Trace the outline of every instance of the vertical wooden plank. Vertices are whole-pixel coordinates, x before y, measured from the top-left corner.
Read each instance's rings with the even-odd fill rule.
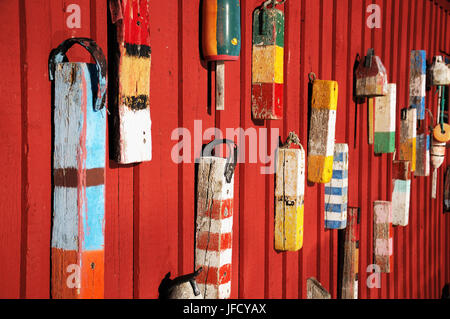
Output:
[[[20,298],[20,290],[21,238],[21,216],[20,212],[26,208],[22,206],[21,187],[22,173],[20,173],[23,166],[22,155],[23,148],[22,143],[22,108],[27,105],[24,94],[26,90],[26,83],[23,74],[26,70],[23,65],[25,58],[20,37],[11,37],[11,34],[20,34],[21,27],[20,22],[20,14],[18,2],[9,1],[0,3],[0,10],[3,24],[0,40],[4,47],[1,54],[1,58],[10,63],[1,63],[0,68],[1,74],[8,74],[0,88],[0,100],[3,106],[0,113],[5,122],[0,127],[0,135],[2,139],[2,150],[5,154],[5,165],[0,174],[2,180],[10,182],[0,185],[1,202],[0,243],[0,257],[3,261],[0,265],[0,280],[2,284],[0,291],[0,298]]]
[[[114,77],[109,80],[116,90],[110,100],[114,118],[113,122],[114,126],[112,139],[111,158],[122,164],[150,161],[152,157],[151,123],[149,98],[150,86],[151,51],[149,35],[149,0],[129,1],[110,1],[112,23],[116,25],[117,43],[113,46],[116,51],[115,58],[111,63],[115,63],[117,67]]]
[[[178,225],[177,221],[178,195],[177,189],[172,186],[178,184],[177,152],[176,129],[178,125],[178,68],[177,61],[178,47],[177,28],[178,8],[176,3],[170,1],[161,3],[150,2],[149,9],[150,25],[150,41],[152,45],[152,58],[159,62],[152,65],[151,77],[160,80],[152,82],[152,88],[149,95],[150,105],[163,106],[152,108],[152,117],[159,120],[152,123],[152,143],[154,151],[151,162],[140,163],[139,168],[139,201],[133,205],[139,207],[139,260],[139,280],[134,284],[139,286],[139,298],[157,298],[159,286],[166,273],[176,274],[178,270]],[[192,273],[192,268],[185,271]],[[195,236],[192,229],[191,236]]]
[[[310,1],[304,0],[302,3],[302,14],[304,13],[302,25],[301,72],[300,77],[301,81],[301,102],[302,110],[300,138],[302,145],[307,145],[308,141],[309,119],[311,115],[310,104],[312,89],[308,83],[308,72],[315,72],[318,68],[318,61],[317,57],[319,54],[318,48],[315,44],[319,35],[319,1]],[[314,242],[319,235],[320,225],[317,221],[319,217],[317,210],[318,201],[322,200],[317,186],[307,182],[305,193],[309,195],[305,197],[304,237],[312,239],[311,241],[305,240],[302,252],[302,269],[304,269],[302,276],[302,297],[307,298],[306,280],[310,277],[318,277],[319,258],[318,249]],[[305,251],[311,251],[313,254],[306,254]],[[309,166],[307,162],[307,170],[309,170]],[[309,156],[309,149],[307,154]]]
[[[106,109],[95,111],[92,96],[93,88],[100,75],[92,64],[78,63],[57,63],[54,77],[55,89],[54,123],[55,127],[55,141],[53,174],[54,188],[54,213],[52,235],[52,298],[104,298],[104,208],[105,204],[104,183],[106,116]]]
[[[340,248],[342,256],[341,293],[341,299],[358,299],[358,287],[359,275],[358,271],[359,259],[359,208],[349,207],[347,227],[343,231],[343,235],[344,239]]]
[[[392,181],[393,185],[392,202],[392,221],[393,225],[407,226],[409,221],[410,202],[411,184],[411,175],[409,171],[410,161],[393,161],[392,165],[393,167],[393,177]]]
[[[198,172],[197,201],[196,237],[195,260],[195,268],[204,268],[197,279],[200,291],[205,299],[226,299],[230,297],[231,289],[232,247],[233,203],[234,178],[227,179],[225,174],[228,159],[208,156],[202,156],[200,160]]]
[[[374,207],[374,235],[373,239],[374,249],[374,263],[381,268],[378,269],[383,273],[390,273],[392,266],[392,247],[393,242],[392,231],[392,209],[391,202],[383,201],[374,201],[373,205]]]
[[[50,13],[49,3],[43,4],[38,1],[31,1],[27,2],[19,1],[19,6],[22,12],[21,17],[20,30],[22,45],[21,57],[23,58],[22,65],[24,69],[22,81],[28,83],[22,88],[25,97],[22,123],[25,155],[22,162],[27,166],[23,168],[23,213],[27,216],[22,220],[26,223],[21,226],[26,231],[22,247],[25,260],[22,275],[22,298],[48,298],[50,285],[50,255],[49,250],[51,214],[51,154],[51,96],[51,86],[47,77],[47,66],[43,63],[37,63],[31,62],[37,60],[46,61],[51,47],[50,42],[50,24],[48,20],[43,20],[42,17]]]
[[[286,149],[278,149],[275,197],[276,207],[275,213],[274,248],[281,251],[297,251],[303,247],[303,225],[304,203],[305,167],[305,154],[303,149]]]
[[[325,212],[324,216],[325,224],[325,228],[332,229],[344,229],[347,225],[347,214],[348,192],[348,165],[349,161],[348,154],[348,145],[344,144],[338,143],[334,145],[333,168],[332,178],[330,182],[325,185]]]
[[[260,6],[253,13],[253,32],[252,65],[252,114],[254,119],[281,119],[283,114],[283,105],[284,69],[283,65],[284,57],[284,42],[285,20],[284,13],[277,8]]]
[[[388,94],[384,96],[375,98],[374,144],[374,152],[378,154],[381,153],[393,153],[395,150],[396,107],[396,84],[391,82],[388,86]]]
[[[315,79],[313,84],[312,103],[311,123],[308,146],[309,151],[308,160],[308,181],[318,183],[328,183],[332,177],[332,171],[334,144],[336,116],[338,89],[337,81],[319,80]]]
[[[240,271],[239,298],[264,298],[267,278],[267,256],[265,232],[266,226],[265,218],[261,218],[261,212],[266,212],[266,202],[258,199],[266,197],[265,178],[260,171],[262,164],[251,162],[251,149],[248,143],[257,143],[252,137],[257,131],[257,124],[251,121],[251,83],[248,78],[251,74],[251,49],[243,45],[241,53],[241,95],[240,114],[241,128],[248,134],[248,138],[242,135],[242,142],[237,141],[241,151],[245,156],[245,163],[239,164],[240,180],[240,187],[239,192],[241,199],[246,198],[240,202],[240,250],[239,261]],[[252,31],[251,14],[256,6],[260,5],[260,1],[254,0],[241,3],[242,31],[242,43],[251,43]],[[241,144],[246,140],[245,147]],[[254,243],[259,243],[255,248]]]
[[[300,78],[302,64],[300,62],[301,40],[299,36],[302,12],[301,5],[301,1],[289,2],[285,2],[285,59],[284,72],[285,76],[284,97],[283,132],[279,132],[285,137],[291,131],[295,131],[300,132],[300,141],[304,136],[300,130],[300,116],[303,116],[300,105],[300,97],[299,92],[301,83]],[[289,299],[296,298],[300,298],[302,287],[302,275],[301,258],[301,249],[300,251],[286,254],[286,261],[285,265],[283,279],[286,288],[283,297]]]

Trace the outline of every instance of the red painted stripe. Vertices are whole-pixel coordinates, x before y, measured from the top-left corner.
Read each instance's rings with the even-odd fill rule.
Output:
[[[126,1],[122,0],[123,21],[124,33],[124,40],[126,43],[150,46],[149,27],[149,10],[148,6],[150,1],[146,0]]]
[[[219,268],[215,267],[210,267],[204,266],[203,271],[199,275],[196,280],[199,283],[212,285],[217,286],[227,283],[231,280],[231,264],[226,264]]]
[[[233,200],[231,197],[230,199],[222,200],[213,200],[213,202],[211,210],[209,211],[204,212],[204,215],[213,219],[217,220],[221,220],[227,218],[229,218],[233,216]]]
[[[255,119],[279,119],[283,117],[283,97],[284,85],[276,83],[258,83],[252,85],[252,111]]]
[[[232,248],[232,233],[225,233],[221,234],[215,233],[211,233],[204,231],[206,232],[200,232],[197,241],[197,248],[199,249],[211,251],[220,251]]]

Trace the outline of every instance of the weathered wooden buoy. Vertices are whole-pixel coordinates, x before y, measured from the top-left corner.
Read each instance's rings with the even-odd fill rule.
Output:
[[[410,69],[409,92],[409,104],[411,108],[417,108],[417,119],[422,121],[425,117],[425,106],[426,84],[426,51],[422,50],[412,50],[410,56]]]
[[[307,299],[331,299],[331,295],[330,294],[320,283],[316,278],[312,277],[311,277],[307,279]]]
[[[85,38],[72,38],[65,41],[51,52],[49,60],[49,72],[50,80],[54,81],[54,110],[53,193],[53,211],[51,253],[51,298],[69,299],[74,298],[104,298],[104,243],[105,173],[106,119],[105,101],[106,85],[106,61],[102,51],[93,40]],[[67,62],[66,52],[75,44],[79,44],[90,52],[97,64]]]
[[[232,141],[225,140],[214,140],[206,146],[200,158],[198,166],[197,205],[195,267],[204,269],[197,278],[199,289],[205,299],[225,299],[230,297],[231,287],[232,245],[233,207],[234,177],[234,171],[237,160],[237,148]],[[212,156],[212,151],[215,146],[225,143],[230,146],[230,156],[226,158]]]
[[[429,73],[430,81],[431,85],[437,86],[450,85],[450,64],[446,64],[444,61],[442,56],[436,56],[433,58],[433,62],[429,69],[428,75]]]
[[[396,119],[396,84],[391,82],[388,86],[388,92],[385,96],[375,97],[374,140],[374,153],[378,154],[383,153],[393,153],[395,150],[395,141]]]
[[[430,172],[430,136],[428,132],[428,128],[424,125],[417,129],[416,146],[416,169],[414,172],[414,176],[429,176]]]
[[[111,93],[109,101],[112,105],[113,127],[110,131],[112,136],[111,158],[121,164],[137,163],[152,160],[152,152],[151,123],[149,98],[150,88],[151,50],[149,32],[149,0],[113,0],[109,2],[112,21],[116,28],[116,43],[111,44],[115,59],[111,63],[115,69],[114,77],[111,81]]]
[[[331,181],[325,185],[325,216],[324,220],[325,228],[332,229],[344,229],[347,224],[347,214],[348,192],[348,171],[349,159],[348,144],[335,144],[334,148],[333,165],[333,169]]]
[[[385,201],[373,201],[374,217],[373,241],[374,247],[374,263],[380,267],[380,272],[385,273],[390,273],[392,265],[393,244],[392,231],[392,206],[391,202]]]
[[[283,74],[284,56],[284,13],[274,7],[277,4],[285,2],[283,1],[278,2],[271,0],[266,0],[263,5],[255,10],[253,16],[253,40],[252,63],[252,114],[254,119],[273,120],[283,118],[283,98],[284,78]],[[272,4],[271,9],[267,6]]]
[[[369,49],[367,54],[358,66],[355,72],[356,82],[356,93],[355,91],[357,97],[368,97],[370,98],[378,96],[383,96],[388,94],[388,88],[387,73],[385,68],[380,58],[375,55],[374,49]]]
[[[241,47],[240,0],[204,0],[202,8],[202,45],[203,55],[206,61],[214,61],[216,68],[216,110],[224,110],[225,104],[225,61],[233,61],[238,60]]]
[[[409,167],[410,163],[409,161],[398,161],[394,160],[392,164],[392,181],[393,185],[392,200],[392,224],[395,225],[405,226],[408,225],[410,204],[411,176]]]
[[[399,160],[408,161],[410,162],[410,170],[413,172],[416,168],[416,137],[417,109],[413,108],[404,108],[401,112],[400,135],[399,156]]]
[[[291,132],[287,140],[286,144],[279,148],[277,152],[277,157],[275,197],[276,204],[274,237],[276,250],[285,251],[296,251],[302,248],[303,244],[304,197],[305,183],[305,152],[299,141],[298,136]],[[294,144],[300,147],[299,149],[289,147]]]
[[[348,207],[347,226],[343,231],[344,235],[344,240],[342,243],[341,251],[343,252],[343,256],[341,294],[341,299],[358,299],[358,282],[359,246],[360,208]]]
[[[308,144],[308,181],[318,183],[328,183],[331,179],[332,175],[333,155],[334,151],[336,118],[338,91],[338,84],[336,81],[316,80],[313,72],[309,77],[313,84],[313,88],[311,105],[312,105],[310,124],[310,128]]]
[[[445,158],[446,144],[445,142],[440,142],[433,138],[432,141],[430,154],[431,158],[431,163],[433,167],[432,186],[432,196],[430,196],[434,199],[436,198],[437,188],[436,190],[437,184],[437,170],[443,163]]]

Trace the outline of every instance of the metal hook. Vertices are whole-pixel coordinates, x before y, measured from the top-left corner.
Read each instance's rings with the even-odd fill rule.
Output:
[[[286,2],[286,0],[276,1],[278,0],[266,0],[263,4],[263,9],[267,9],[268,5],[272,4],[272,8],[275,8],[276,5],[282,4]]]
[[[314,72],[310,72],[308,75],[308,77],[310,81],[310,83],[314,83],[314,82],[316,79],[316,74]]]

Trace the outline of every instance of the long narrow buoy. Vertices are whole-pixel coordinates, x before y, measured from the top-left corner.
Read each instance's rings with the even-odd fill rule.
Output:
[[[395,150],[395,141],[396,119],[396,84],[391,82],[388,86],[388,92],[385,96],[375,97],[374,141],[374,153],[378,154],[383,153],[393,153]]]
[[[390,273],[392,265],[393,244],[392,231],[392,206],[391,202],[385,201],[373,201],[373,207],[374,215],[373,220],[374,224],[373,233],[373,242],[374,262],[380,268],[380,272],[385,273]]]
[[[359,208],[351,207],[348,208],[347,223],[347,227],[343,230],[344,236],[343,247],[341,247],[341,251],[343,251],[343,256],[341,294],[341,299],[358,299],[358,284],[359,246],[359,236],[360,212]]]
[[[275,229],[274,233],[275,241],[275,249],[282,251],[296,251],[302,248],[303,244],[304,197],[305,189],[305,153],[295,133],[291,132],[286,145],[278,149],[277,156],[277,165],[275,194],[276,208],[275,215]],[[291,137],[300,148],[290,148]]]
[[[332,175],[333,155],[334,151],[335,135],[336,118],[338,91],[338,84],[336,81],[316,80],[313,72],[309,77],[313,84],[312,101],[312,105],[308,146],[308,181],[318,183],[328,183],[331,179]]]
[[[65,41],[51,53],[49,68],[50,79],[54,81],[54,136],[53,169],[53,211],[51,253],[51,298],[71,299],[104,298],[104,235],[105,213],[105,169],[106,123],[105,99],[106,87],[106,61],[102,51],[93,40],[82,38],[72,38]],[[76,42],[88,50],[95,59],[96,64],[65,62],[67,50]]]
[[[409,167],[411,162],[407,161],[398,161],[394,160],[392,164],[392,181],[393,185],[392,200],[392,221],[393,225],[397,225],[404,226],[408,225],[409,215],[410,202],[411,180],[410,176],[411,176]]]
[[[283,115],[284,61],[284,12],[275,8],[276,1],[269,0],[264,2],[263,6],[255,10],[253,16],[253,39],[252,62],[252,114],[254,119],[272,120],[281,119]],[[269,3],[272,3],[272,8],[268,7]]]
[[[152,160],[152,148],[150,106],[150,83],[151,55],[149,22],[149,0],[137,0],[133,1],[119,0],[113,0],[109,2],[112,20],[116,27],[116,43],[112,44],[115,60],[110,62],[115,69],[110,88],[111,96],[109,100],[111,105],[113,120],[113,128],[110,132],[112,136],[111,153],[111,158],[121,164],[144,162]]]
[[[325,228],[332,229],[344,229],[347,224],[347,214],[348,192],[348,169],[349,161],[348,144],[335,144],[334,148],[333,165],[333,171],[331,181],[325,185],[325,215],[324,219],[325,223]]]

